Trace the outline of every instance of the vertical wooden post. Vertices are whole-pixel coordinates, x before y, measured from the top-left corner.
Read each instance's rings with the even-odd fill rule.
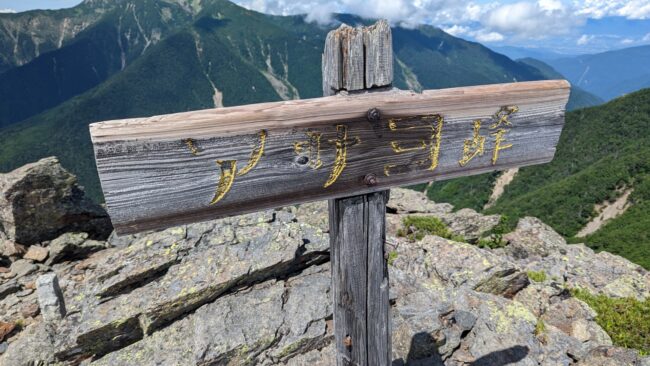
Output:
[[[338,366],[388,366],[391,362],[390,324],[387,263],[384,256],[386,203],[389,195],[388,190],[374,193],[338,199],[330,200],[329,209],[332,276],[332,289],[334,308],[334,328]],[[323,57],[323,85],[324,95],[332,95],[344,90],[351,91],[390,86],[393,77],[391,32],[389,24],[383,20],[370,27],[354,28],[344,25],[328,34]]]

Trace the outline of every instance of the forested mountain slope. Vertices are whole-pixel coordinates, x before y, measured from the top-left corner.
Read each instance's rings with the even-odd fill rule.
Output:
[[[247,10],[225,0],[182,1],[178,0],[85,1],[74,11],[83,14],[92,6],[101,17],[59,48],[37,56],[22,66],[9,69],[0,75],[0,124],[9,125],[0,131],[0,171],[7,171],[45,156],[56,155],[76,174],[94,199],[101,199],[87,127],[89,122],[287,99],[317,97],[321,95],[321,55],[328,28],[305,22],[302,16],[283,17],[266,15]],[[400,88],[417,90],[458,86],[545,79],[545,75],[533,66],[513,61],[478,44],[453,37],[434,27],[424,26],[415,29],[393,28],[395,58],[395,85]],[[354,24],[369,22],[350,15],[338,15],[339,21]]]
[[[600,229],[585,238],[576,238],[575,241],[584,241],[595,249],[610,251],[650,268],[650,88],[614,100],[604,105],[567,113],[566,124],[553,162],[545,165],[524,168],[520,170],[493,207],[485,212],[506,214],[513,223],[520,217],[527,216],[539,217],[566,237],[573,237],[598,216],[601,210],[626,192],[630,192],[624,212],[602,225]],[[498,173],[438,183],[431,186],[428,191],[428,196],[433,199],[481,210],[487,202]]]

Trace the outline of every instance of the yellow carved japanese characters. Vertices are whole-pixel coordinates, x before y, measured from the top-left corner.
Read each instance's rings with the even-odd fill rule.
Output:
[[[214,196],[209,205],[214,205],[223,199],[230,190],[236,177],[245,175],[257,165],[263,154],[267,136],[267,132],[263,130],[258,133],[258,140],[251,153],[251,155],[246,166],[242,169],[238,171],[237,168],[237,160],[217,160],[216,162],[219,167],[221,172]]]
[[[499,152],[506,149],[510,148],[514,145],[508,144],[502,145],[505,139],[504,139],[503,135],[508,132],[507,130],[503,129],[499,129],[494,133],[490,134],[495,137],[495,146],[493,152],[492,161],[492,165],[496,165],[499,156]]]
[[[258,133],[258,142],[251,153],[251,156],[247,164],[244,168],[237,172],[237,176],[242,176],[246,174],[257,165],[264,151],[265,144],[267,136],[267,131],[263,130]]]
[[[432,171],[437,168],[439,159],[442,133],[444,122],[444,118],[439,115],[428,115],[399,119],[390,119],[388,126],[390,130],[394,132],[419,128],[425,125],[431,129],[430,134],[427,134],[425,139],[422,139],[412,146],[407,147],[403,146],[397,141],[391,141],[390,146],[395,153],[403,153],[408,152],[428,150],[428,155],[426,159],[415,162],[419,166],[427,165],[426,169]],[[387,164],[384,168],[384,174],[388,177],[397,165],[391,164]],[[409,124],[414,124],[416,125],[398,128],[398,123]]]
[[[190,151],[192,155],[197,156],[198,156],[199,151],[196,145],[195,144],[195,140],[194,140],[190,138],[183,140],[183,141]]]
[[[336,149],[336,154],[333,168],[328,179],[324,185],[324,189],[335,183],[347,165],[347,150],[349,146],[352,146],[361,142],[360,138],[348,138],[348,127],[345,125],[337,125],[337,138],[333,140],[329,140],[328,142],[334,145]]]
[[[218,202],[228,193],[232,186],[235,178],[236,172],[236,160],[228,160],[224,161],[218,160],[216,162],[219,167],[221,171],[221,175],[218,183],[214,197],[210,203],[212,205]]]
[[[490,127],[490,129],[495,129],[501,127],[502,125],[511,127],[512,123],[509,121],[509,117],[520,110],[517,106],[503,106],[498,112],[493,115],[493,123]]]
[[[489,128],[491,130],[490,135],[494,137],[495,144],[493,149],[491,163],[495,166],[498,160],[500,151],[507,149],[512,148],[513,144],[504,144],[505,140],[505,134],[510,131],[506,127],[512,127],[512,123],[509,118],[515,113],[519,111],[519,107],[515,106],[504,106],[492,116],[492,122]],[[473,139],[464,141],[462,157],[458,164],[463,167],[468,164],[471,160],[477,156],[481,156],[484,154],[486,137],[480,135],[482,120],[474,120],[473,129]]]
[[[493,123],[490,127],[490,130],[497,130],[491,134],[495,139],[495,145],[492,158],[492,165],[496,165],[499,156],[499,152],[506,149],[512,148],[513,144],[502,144],[505,140],[504,136],[509,130],[504,127],[512,127],[512,124],[509,119],[510,116],[519,111],[518,106],[503,106],[493,117]]]
[[[320,155],[321,145],[321,140],[322,134],[314,132],[307,132],[306,134],[309,140],[303,141],[295,142],[293,146],[294,146],[294,150],[297,155],[300,155],[307,150],[308,164],[311,168],[315,170],[321,167],[322,163]]]
[[[462,158],[459,162],[459,166],[463,167],[469,163],[474,157],[478,156],[482,156],[484,153],[484,148],[486,137],[480,135],[481,120],[475,120],[473,124],[473,138],[470,140],[465,140],[463,146],[463,153]]]

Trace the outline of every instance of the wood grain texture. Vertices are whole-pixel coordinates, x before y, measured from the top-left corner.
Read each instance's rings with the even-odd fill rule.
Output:
[[[370,365],[389,366],[391,358],[388,277],[388,271],[384,253],[385,231],[385,207],[388,200],[388,191],[367,194],[332,200],[329,207],[332,274],[332,289],[334,309],[334,327],[337,355],[337,365],[355,365],[366,366]]]
[[[366,27],[353,27],[343,24],[338,29],[328,33],[322,58],[323,80],[323,90],[324,96],[333,95],[343,90],[352,91],[388,86],[392,83],[393,75],[393,61],[391,28],[387,21],[381,20],[372,26]]]
[[[367,217],[367,265],[368,270],[367,277],[367,339],[368,365],[390,365],[392,357],[391,346],[391,322],[390,315],[389,282],[385,245],[386,226],[385,221],[386,207],[389,197],[389,190],[366,195]]]
[[[566,81],[543,81],[427,91],[420,94],[406,92],[382,92],[351,96],[336,96],[317,99],[270,103],[92,124],[91,130],[98,170],[109,212],[118,233],[132,233],[304,202],[368,193],[393,187],[548,162],[552,159],[564,121],[564,113],[570,87]],[[433,114],[444,117],[437,168],[431,172],[418,163],[429,157],[426,148],[397,153],[391,145],[394,141],[404,148],[421,146],[423,140],[431,146],[431,124],[427,122]],[[491,156],[495,141],[489,128],[494,114],[504,106],[516,106],[520,109],[509,118],[512,124],[504,138],[512,148],[501,151],[496,165],[491,163]],[[239,171],[250,163],[263,131],[266,135],[263,151],[256,164],[243,175],[235,175],[231,188],[219,202],[211,204],[225,168],[217,162],[236,161]],[[472,125],[477,118],[484,122],[480,134],[486,136],[485,153],[463,166],[459,165],[465,140],[472,138]],[[342,135],[339,126],[345,126],[347,155],[344,169],[333,184],[323,187],[335,169],[337,158],[337,143]],[[382,119],[372,124],[365,118],[368,108],[380,108]],[[363,179],[368,173],[378,176],[377,186],[367,186]],[[320,133],[320,147],[309,137]],[[302,150],[297,154],[295,143],[302,143]],[[386,165],[395,165],[386,177]],[[391,120],[397,120],[395,130],[390,129]]]
[[[368,284],[368,232],[367,221],[369,204],[366,198],[371,197],[380,198],[381,195],[359,195],[330,201],[330,240],[332,271],[332,285],[334,321],[334,331],[336,346],[337,365],[342,366],[347,365],[368,366],[367,323],[368,312],[367,306],[368,296],[367,292]]]
[[[381,20],[372,26],[367,28],[364,34],[365,60],[365,88],[381,87],[391,85],[393,80],[393,62],[392,39],[391,31],[389,23],[385,20]]]
[[[332,296],[334,307],[334,328],[337,366],[353,365],[360,366],[389,366],[391,362],[391,343],[387,263],[384,255],[385,233],[385,216],[388,190],[329,200],[332,279]],[[389,85],[392,81],[392,52],[390,27],[386,21],[379,21],[373,26],[356,30],[342,28],[332,32],[328,35],[341,35],[350,42],[342,47],[342,75],[344,80],[354,80],[354,85],[344,84],[345,89],[352,90]],[[333,186],[343,173],[352,150],[364,143],[360,136],[352,135],[348,124],[336,124],[337,136],[333,140],[335,149],[334,166],[324,187]],[[375,118],[368,117],[367,123],[377,136],[395,127],[393,120],[383,124]],[[367,175],[362,178],[365,184],[374,184],[376,176]],[[324,81],[329,79],[327,72],[337,69],[323,64]],[[313,167],[321,166],[320,157],[317,153],[317,162]],[[314,162],[314,153],[310,150],[310,161]],[[363,37],[361,46],[357,37],[360,33]],[[312,132],[311,147],[316,135]],[[338,75],[334,74],[330,77],[335,80]]]

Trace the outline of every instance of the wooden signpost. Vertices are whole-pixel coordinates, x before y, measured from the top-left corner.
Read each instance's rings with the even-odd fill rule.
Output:
[[[278,102],[96,123],[90,126],[97,165],[109,213],[118,234],[132,233],[329,198],[334,323],[338,365],[389,365],[391,360],[388,279],[384,250],[385,228],[385,207],[390,187],[426,182],[548,162],[552,160],[563,125],[570,85],[565,81],[541,81],[424,91],[420,94],[391,89],[393,74],[391,28],[383,20],[370,27],[358,28],[343,26],[328,35],[323,56],[323,98]]]

